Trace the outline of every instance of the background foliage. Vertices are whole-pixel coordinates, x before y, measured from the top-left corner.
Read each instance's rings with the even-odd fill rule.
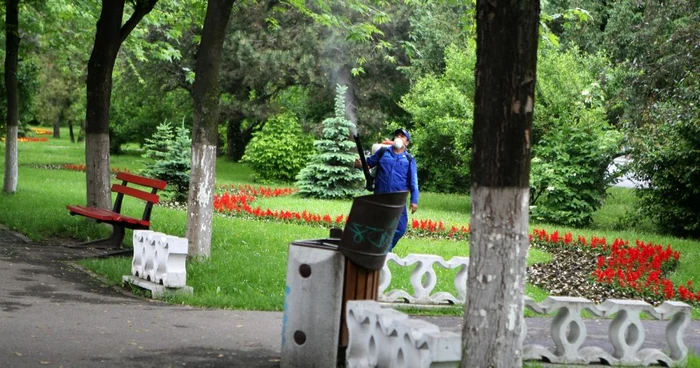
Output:
[[[700,238],[700,174],[700,118],[696,110],[688,109],[688,105],[672,100],[655,105],[650,117],[666,123],[662,124],[649,124],[640,129],[634,143],[634,171],[637,178],[648,182],[650,187],[638,190],[641,201],[638,209],[644,216],[652,219],[662,231],[677,235]],[[693,86],[696,98],[700,98],[698,84]]]
[[[444,193],[468,193],[471,187],[471,150],[472,142],[474,79],[475,51],[473,47],[463,51],[453,45],[445,49],[445,73],[439,76],[428,75],[418,80],[401,102],[401,106],[409,112],[413,118],[411,152],[416,156],[418,164],[419,183],[422,190]]]
[[[623,136],[607,119],[604,103],[607,98],[606,92],[601,86],[601,80],[606,80],[608,67],[606,59],[598,55],[579,55],[575,49],[567,52],[557,52],[553,50],[542,52],[538,61],[538,82],[536,88],[530,190],[531,216],[533,220],[581,227],[590,225],[593,213],[602,205],[608,187],[616,181],[615,174],[609,172],[608,167],[621,150]]]
[[[373,3],[372,7],[361,2],[320,2],[313,5],[261,2],[236,3],[223,51],[220,154],[225,152],[229,160],[240,160],[254,134],[284,111],[295,116],[303,132],[324,138],[324,119],[336,116],[334,105],[336,84],[347,85],[344,116],[356,125],[367,143],[380,142],[383,133],[397,126],[407,127],[413,135],[411,150],[419,164],[419,181],[424,192],[467,193],[470,189],[471,131],[473,84],[474,0],[436,2]],[[700,54],[700,7],[693,1],[677,0],[661,1],[548,0],[542,3],[539,64],[533,140],[532,219],[581,226],[594,226],[592,213],[605,199],[605,186],[615,179],[604,170],[614,156],[623,154],[632,161],[638,179],[648,181],[649,189],[639,190],[638,208],[626,218],[650,223],[664,231],[687,236],[698,236],[696,218],[696,140]],[[144,144],[161,121],[182,121],[189,128],[192,123],[191,91],[206,2],[196,0],[159,0],[156,7],[134,30],[121,47],[115,64],[110,127],[111,153],[121,153],[125,143]],[[100,2],[53,0],[20,2],[20,128],[30,122],[44,126],[78,126],[85,116],[85,72],[100,11]],[[0,135],[4,135],[5,90],[0,79]]]
[[[242,161],[250,164],[255,174],[255,180],[263,182],[281,182],[288,183],[293,181],[299,172],[305,165],[313,149],[313,137],[308,134],[302,133],[300,122],[294,114],[286,112],[273,117],[258,131],[253,134],[253,138],[247,146]]]

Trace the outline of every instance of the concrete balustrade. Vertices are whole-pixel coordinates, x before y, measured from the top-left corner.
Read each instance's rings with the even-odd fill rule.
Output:
[[[188,249],[188,239],[168,235],[148,230],[133,230],[133,253],[131,275],[123,276],[123,281],[151,291],[154,298],[162,296],[165,292],[179,292],[192,293],[192,288],[186,285],[186,260]]]
[[[540,345],[525,345],[523,358],[527,360],[540,360],[545,359],[553,363],[566,364],[586,364],[604,362],[610,365],[629,366],[647,366],[661,363],[667,366],[684,366],[687,361],[688,350],[683,341],[684,332],[690,321],[691,315],[691,307],[683,302],[667,301],[656,307],[643,301],[611,299],[597,305],[588,299],[575,297],[559,297],[551,296],[539,304],[526,297],[525,307],[536,313],[543,314],[557,313],[552,320],[552,338],[556,348],[553,352]],[[587,332],[580,313],[585,310],[601,318],[613,318],[607,334],[613,347],[612,355],[599,347],[581,347],[587,336]],[[640,349],[645,342],[646,334],[640,317],[641,313],[663,321],[668,321],[665,331],[666,347]],[[668,356],[663,350],[668,349]]]
[[[389,253],[386,258],[385,263],[380,272],[378,298],[381,302],[406,302],[413,304],[437,305],[444,304],[464,304],[466,296],[466,284],[469,261],[468,257],[452,257],[448,262],[438,255],[410,254],[403,259],[393,253]],[[403,267],[412,267],[410,281],[413,288],[413,294],[401,289],[394,289],[387,291],[391,283],[392,275],[389,266],[391,262]],[[457,296],[445,291],[433,293],[437,282],[436,266],[446,269],[457,269],[453,282],[457,292]]]
[[[407,315],[391,309],[384,309],[375,301],[348,301],[346,318],[349,334],[349,341],[346,356],[346,368],[383,367],[429,367],[433,366],[448,367],[458,367],[461,355],[461,336],[451,332],[440,332],[438,327],[422,320],[409,319]]]
[[[668,301],[656,307],[642,301],[611,299],[597,305],[585,298],[569,297],[549,297],[539,304],[526,296],[525,307],[538,314],[556,314],[551,321],[551,336],[555,346],[553,351],[543,346],[531,344],[523,344],[523,360],[541,361],[565,365],[599,363],[621,366],[645,366],[661,364],[672,367],[686,365],[688,350],[683,341],[684,332],[690,320],[691,307],[685,303]],[[438,327],[423,321],[409,319],[405,314],[386,308],[373,301],[349,301],[347,305],[347,322],[349,334],[349,343],[347,351],[347,368],[372,367],[458,367],[461,359],[461,336],[451,332],[441,332]],[[613,319],[609,326],[608,336],[613,347],[612,354],[597,346],[582,347],[587,340],[587,332],[581,314],[585,310],[599,317]],[[667,346],[639,349],[645,342],[645,331],[640,319],[641,312],[662,321],[668,321],[665,332]],[[527,330],[527,318],[523,328],[523,337]]]

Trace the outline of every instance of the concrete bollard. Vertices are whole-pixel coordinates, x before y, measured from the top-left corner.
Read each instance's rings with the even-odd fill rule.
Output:
[[[339,333],[341,317],[343,286],[343,277],[345,269],[345,258],[337,249],[337,239],[299,241],[291,243],[289,249],[282,332],[281,368],[304,367],[333,367],[337,366]]]
[[[155,252],[156,244],[164,234],[156,232],[151,232],[147,235],[145,244],[143,250],[144,268],[143,273],[140,277],[148,281],[153,282],[155,274]]]
[[[156,249],[156,254],[157,264],[155,278],[154,282],[172,288],[186,286],[186,262],[188,251],[188,239],[172,236],[165,236],[162,243],[162,246]]]
[[[167,292],[183,293],[192,295],[193,288],[186,285],[186,261],[188,249],[187,239],[146,230],[134,230],[133,239],[134,252],[132,262],[131,275],[123,276],[123,282],[149,290],[154,298],[159,297]]]
[[[133,255],[132,262],[131,275],[137,277],[142,277],[144,270],[144,249],[147,235],[147,231],[139,230],[135,230],[133,233]]]

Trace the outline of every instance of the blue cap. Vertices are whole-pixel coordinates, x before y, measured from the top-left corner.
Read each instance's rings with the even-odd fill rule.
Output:
[[[410,135],[407,130],[403,129],[397,129],[393,132],[393,136],[391,137],[395,137],[399,134],[397,133],[402,133],[408,140],[410,143],[411,139]]]

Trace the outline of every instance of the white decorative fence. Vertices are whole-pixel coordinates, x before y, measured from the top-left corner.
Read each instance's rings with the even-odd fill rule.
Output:
[[[192,288],[186,285],[186,269],[185,265],[188,248],[188,239],[168,235],[148,230],[133,230],[133,255],[131,271],[131,275],[123,276],[125,282],[150,290],[154,298],[162,295],[167,291],[192,293]]]
[[[395,310],[381,307],[376,301],[347,301],[346,319],[349,336],[348,347],[346,353],[346,368],[385,367],[399,368],[404,367],[429,367],[433,366],[448,367],[459,367],[461,356],[461,335],[450,332],[441,332],[437,326],[421,320],[410,319],[408,315]]]
[[[395,253],[388,253],[383,267],[380,272],[378,298],[381,302],[389,302],[406,301],[412,304],[440,305],[449,303],[454,304],[464,304],[466,296],[466,288],[469,257],[454,257],[447,261],[440,256],[419,254],[410,254],[404,258],[399,258]],[[414,293],[410,294],[405,290],[397,289],[387,290],[391,283],[392,275],[389,266],[391,262],[403,267],[413,267],[410,278]],[[458,269],[453,282],[457,292],[457,296],[445,291],[433,293],[437,282],[436,265],[445,269]]]
[[[523,360],[535,360],[567,365],[576,364],[604,363],[622,366],[646,366],[656,364],[671,366],[686,366],[688,350],[683,341],[683,334],[690,320],[691,306],[680,302],[665,302],[656,308],[642,301],[628,300],[608,300],[598,305],[584,298],[564,297],[550,297],[540,304],[526,297],[525,307],[536,313],[547,314],[556,312],[556,316],[551,320],[551,336],[555,346],[553,351],[539,345],[527,344],[523,345]],[[370,367],[458,367],[461,359],[461,336],[451,332],[441,332],[437,326],[421,320],[413,320],[403,313],[383,307],[373,301],[348,301],[346,314],[349,337],[347,353],[347,368]],[[600,347],[592,346],[582,347],[588,335],[581,314],[582,310],[588,310],[596,316],[613,319],[609,326],[608,335],[614,351],[608,352]],[[668,321],[665,332],[666,347],[639,349],[645,341],[645,329],[639,317],[642,312],[660,320]],[[527,322],[526,318],[523,327],[523,336],[526,336]]]
[[[646,366],[662,362],[667,366],[685,365],[688,351],[683,341],[683,335],[691,316],[691,307],[683,302],[666,301],[657,308],[643,301],[610,299],[598,305],[587,299],[576,297],[549,297],[540,304],[527,297],[525,307],[536,313],[543,314],[557,313],[552,322],[552,338],[556,348],[554,353],[539,345],[524,345],[524,359],[540,359],[545,358],[554,363],[573,364],[588,364],[592,362],[606,362],[611,365]],[[614,349],[611,354],[598,347],[581,347],[588,335],[581,314],[584,309],[602,318],[613,318],[608,331],[608,336]],[[640,318],[642,312],[658,320],[669,321],[665,330],[666,343],[670,355],[664,354],[661,349],[648,348],[639,350],[645,341],[645,330]]]

